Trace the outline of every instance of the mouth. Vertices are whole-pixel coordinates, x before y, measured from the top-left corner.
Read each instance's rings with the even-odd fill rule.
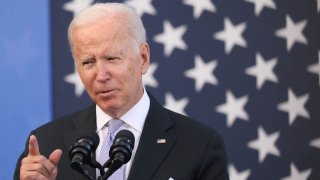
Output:
[[[98,91],[97,95],[99,96],[106,97],[114,95],[116,92],[116,90],[107,90],[103,91]]]

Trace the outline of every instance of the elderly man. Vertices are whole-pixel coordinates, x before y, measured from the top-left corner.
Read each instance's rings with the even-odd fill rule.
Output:
[[[146,33],[140,18],[133,10],[125,5],[116,3],[98,3],[79,13],[72,21],[69,27],[68,34],[73,56],[78,73],[90,97],[95,104],[88,108],[44,125],[32,131],[25,150],[18,161],[14,179],[86,179],[86,177],[71,168],[68,153],[70,146],[85,132],[97,132],[100,138],[100,143],[95,153],[95,158],[102,164],[106,161],[109,149],[105,147],[105,143],[108,139],[112,130],[116,132],[122,129],[130,130],[134,135],[136,141],[131,160],[115,172],[109,179],[148,180],[152,179],[157,180],[191,180],[195,179],[202,180],[228,180],[226,155],[221,137],[213,130],[189,118],[166,109],[161,106],[151,95],[146,92],[142,83],[142,76],[147,72],[150,61],[150,51],[146,39]],[[88,166],[90,173],[98,176],[99,172]]]

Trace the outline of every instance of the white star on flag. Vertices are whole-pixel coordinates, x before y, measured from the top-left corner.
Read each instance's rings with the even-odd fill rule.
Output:
[[[307,110],[305,109],[304,105],[305,105],[309,98],[309,94],[306,94],[299,97],[298,98],[290,88],[288,91],[288,100],[287,102],[283,102],[279,104],[278,103],[277,109],[289,113],[289,124],[292,125],[294,121],[299,115],[302,117],[306,118],[310,118],[310,116]]]
[[[193,7],[193,15],[195,19],[198,19],[200,17],[204,10],[206,10],[210,12],[216,12],[216,8],[214,4],[213,4],[211,0],[184,0],[183,3],[185,4]]]
[[[234,165],[232,164],[230,165],[229,165],[228,169],[229,175],[229,179],[232,180],[247,180],[251,173],[251,170],[250,169],[242,171],[243,172],[238,172]]]
[[[258,16],[259,16],[264,7],[268,7],[272,9],[276,9],[276,4],[272,1],[274,0],[244,0],[246,1],[254,4],[255,8],[255,15]]]
[[[75,93],[76,97],[80,97],[83,93],[85,90],[85,88],[79,76],[79,75],[75,69],[74,72],[71,74],[65,76],[64,81],[68,83],[73,84],[75,87]]]
[[[295,163],[291,163],[290,165],[290,169],[291,173],[290,176],[288,176],[284,178],[280,179],[283,180],[307,180],[312,171],[311,167],[310,169],[303,170],[305,171],[299,172],[298,170],[294,164]]]
[[[303,35],[303,31],[307,24],[307,20],[304,20],[297,23],[294,23],[290,16],[288,14],[286,17],[286,27],[280,29],[275,32],[275,35],[281,38],[285,38],[287,42],[287,51],[290,51],[293,46],[296,43],[294,42],[299,42],[307,45],[308,42],[306,37]]]
[[[63,5],[63,9],[67,11],[73,12],[74,16],[81,11],[86,8],[90,6],[94,1],[95,0],[73,0],[69,2],[68,2]]]
[[[227,126],[230,127],[231,127],[237,118],[241,119],[242,120],[247,121],[249,120],[249,116],[245,110],[244,111],[244,107],[248,101],[248,96],[244,96],[240,98],[236,99],[230,90],[229,89],[226,93],[226,103],[218,106],[217,105],[216,110],[217,112],[225,114],[227,117]]]
[[[144,13],[152,15],[156,15],[157,11],[156,10],[152,4],[151,1],[153,0],[127,0],[129,1],[124,2],[128,5],[134,8],[139,16],[142,17]]]
[[[242,34],[244,31],[246,27],[246,23],[241,23],[237,25],[233,25],[229,18],[224,18],[224,30],[216,33],[212,37],[218,40],[224,41],[225,45],[225,53],[230,54],[231,51],[235,45],[241,46],[242,47],[246,47],[247,45],[245,40],[242,36]]]
[[[262,127],[259,127],[258,130],[258,138],[249,142],[248,145],[249,148],[257,150],[259,153],[259,163],[261,163],[264,161],[268,154],[274,155],[276,156],[280,156],[280,152],[278,148],[277,148],[275,144],[280,135],[280,133],[278,132],[273,133],[269,135],[268,136]]]
[[[267,80],[277,83],[278,82],[278,78],[277,77],[274,73],[273,70],[276,64],[277,64],[277,60],[276,58],[270,59],[272,60],[265,61],[263,57],[262,57],[260,53],[257,53],[256,56],[256,65],[248,68],[246,70],[246,74],[251,75],[256,77],[256,85],[257,89],[260,89]]]
[[[182,38],[187,29],[187,26],[183,25],[176,28],[174,28],[168,20],[165,20],[164,23],[164,29],[163,33],[159,34],[154,37],[154,41],[160,43],[162,43],[164,46],[164,52],[166,56],[170,56],[173,50],[176,48],[183,50],[185,50],[187,49],[187,45]]]
[[[159,87],[158,86],[158,82],[155,77],[154,74],[158,67],[158,64],[156,63],[151,63],[146,74],[143,77],[143,81],[144,85],[149,86],[155,88]]]
[[[189,103],[189,99],[187,98],[183,98],[179,100],[176,100],[171,93],[166,93],[165,96],[165,103],[164,107],[171,110],[176,112],[182,114],[186,115],[186,112],[184,110],[188,103]]]
[[[310,146],[312,146],[316,148],[320,149],[320,138],[316,138],[318,139],[314,139],[310,141]]]
[[[213,74],[213,72],[218,64],[216,60],[206,63],[204,62],[200,55],[196,55],[195,58],[195,67],[184,72],[185,76],[191,78],[195,80],[195,88],[197,92],[200,92],[203,87],[205,84],[206,83],[216,85],[218,84],[218,80],[216,78]]]
[[[312,65],[309,66],[307,70],[308,70],[308,72],[316,74],[318,74],[319,78],[318,81],[319,79],[319,87],[320,85],[320,50],[318,53],[318,63],[316,63]]]

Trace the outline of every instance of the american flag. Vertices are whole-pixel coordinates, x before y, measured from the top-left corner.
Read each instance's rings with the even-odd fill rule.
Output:
[[[320,61],[320,1],[310,0],[174,0],[167,1],[153,0],[129,0],[124,2],[134,8],[143,19],[147,32],[148,41],[151,47],[151,65],[148,73],[144,80],[147,89],[154,94],[165,107],[194,118],[218,130],[224,137],[229,158],[229,171],[231,180],[260,179],[320,179],[320,93],[319,89]],[[73,15],[94,2],[90,0],[75,0],[66,2],[52,1],[52,9],[54,84],[54,116],[57,117],[85,106],[89,103],[86,93],[74,70],[67,42],[66,31],[68,24]]]
[[[142,18],[147,31],[148,42],[151,48],[151,63],[148,73],[144,78],[145,87],[167,108],[194,118],[211,127],[215,128],[224,138],[227,150],[229,175],[231,180],[259,180],[282,179],[289,180],[320,179],[320,40],[320,0],[172,0],[168,1],[154,0],[128,0],[112,2],[123,2],[133,7]],[[95,2],[94,0],[64,0],[60,1],[51,1],[51,56],[52,78],[52,119],[54,119],[88,106],[91,102],[75,70],[67,39],[67,27],[74,15]]]

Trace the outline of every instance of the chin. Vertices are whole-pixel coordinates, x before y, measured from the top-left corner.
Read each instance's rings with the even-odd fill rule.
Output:
[[[105,112],[109,114],[109,113],[118,111],[119,110],[121,106],[119,104],[109,103],[111,102],[106,103],[104,102],[100,102],[102,103],[97,103],[100,108]]]

